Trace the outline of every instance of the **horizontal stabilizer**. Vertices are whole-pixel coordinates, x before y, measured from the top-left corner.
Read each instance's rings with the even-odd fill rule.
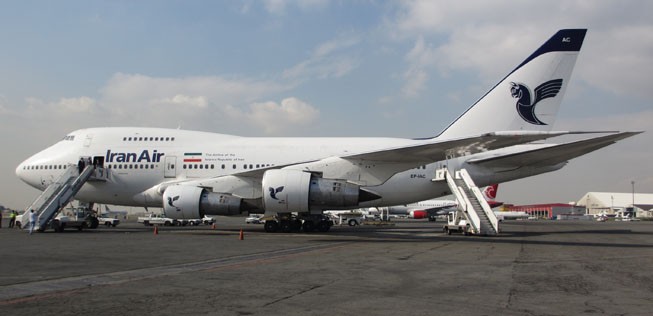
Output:
[[[549,166],[559,164],[615,143],[620,140],[639,134],[640,132],[623,132],[574,142],[537,148],[532,150],[498,156],[494,156],[486,158],[474,159],[467,161],[467,163],[474,164],[480,164],[488,168],[497,168],[514,167],[515,165],[526,166]]]

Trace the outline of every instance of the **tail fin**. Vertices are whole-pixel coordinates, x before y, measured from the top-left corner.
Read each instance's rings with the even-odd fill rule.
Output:
[[[493,208],[498,207],[504,204],[503,202],[498,202],[495,200],[497,195],[498,189],[498,184],[493,184],[486,187],[485,188],[482,193],[485,199],[492,209]]]
[[[482,193],[486,201],[491,201],[495,199],[496,199],[498,188],[498,184],[493,184],[486,187],[485,188]]]
[[[568,29],[559,31],[496,85],[440,134],[439,138],[456,138],[498,131],[534,130],[539,131],[550,131],[554,122],[587,30],[583,29]]]

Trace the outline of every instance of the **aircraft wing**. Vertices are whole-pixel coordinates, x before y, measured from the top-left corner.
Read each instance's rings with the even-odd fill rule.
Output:
[[[468,163],[473,164],[478,164],[488,168],[506,168],[513,167],[517,165],[524,166],[546,166],[555,165],[615,143],[620,140],[633,136],[642,132],[623,132],[610,135],[592,138],[590,139],[539,148],[521,152],[511,153],[504,155],[469,160]]]
[[[562,135],[575,134],[580,132],[557,131],[553,132],[531,131],[501,131],[463,138],[442,140],[437,138],[420,141],[416,141],[412,144],[367,152],[357,153],[336,157],[329,157],[315,161],[290,165],[284,168],[320,173],[324,178],[343,179],[362,185],[372,186],[382,184],[395,174],[417,166],[447,159],[447,157],[455,157],[473,154]]]

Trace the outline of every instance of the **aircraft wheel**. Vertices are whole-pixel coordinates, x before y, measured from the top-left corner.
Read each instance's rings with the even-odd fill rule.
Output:
[[[279,228],[279,224],[275,221],[273,220],[269,220],[265,222],[264,227],[265,231],[269,233],[271,233],[278,232]]]
[[[317,230],[320,232],[325,232],[329,231],[330,227],[329,223],[326,221],[320,221],[317,225]]]
[[[292,221],[286,220],[282,220],[280,226],[281,231],[284,233],[288,233],[292,232],[293,228],[293,226]]]
[[[314,231],[316,227],[315,223],[311,220],[307,220],[302,224],[302,228],[304,232],[309,233]]]

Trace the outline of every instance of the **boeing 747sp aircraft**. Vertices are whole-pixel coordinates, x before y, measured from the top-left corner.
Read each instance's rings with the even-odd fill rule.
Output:
[[[278,222],[268,221],[266,231],[299,229],[327,231],[328,225],[320,214],[325,210],[401,205],[451,194],[446,182],[432,181],[437,170],[443,168],[454,170],[466,168],[478,187],[509,181],[559,169],[570,159],[606,146],[636,133],[614,133],[577,142],[561,144],[532,144],[533,141],[578,132],[552,131],[552,127],[585,35],[586,29],[568,29],[559,31],[513,70],[437,136],[423,139],[375,138],[270,138],[244,137],[204,132],[157,128],[125,127],[92,128],[73,131],[57,143],[25,160],[16,168],[16,174],[26,183],[40,190],[45,190],[67,172],[83,158],[97,167],[73,195],[78,201],[141,207],[162,207],[166,216],[173,218],[201,218],[205,215],[233,215],[249,212],[263,212],[280,215]],[[285,220],[283,215],[297,212],[303,220]],[[87,169],[79,168],[80,180]]]

